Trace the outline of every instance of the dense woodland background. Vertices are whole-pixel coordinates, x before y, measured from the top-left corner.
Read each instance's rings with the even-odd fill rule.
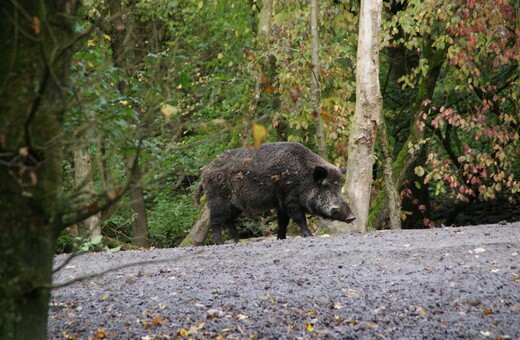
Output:
[[[57,251],[71,251],[85,231],[99,225],[104,236],[142,246],[171,247],[180,244],[200,212],[193,204],[192,193],[202,167],[225,149],[253,144],[249,123],[253,122],[261,135],[267,128],[266,142],[284,140],[301,142],[339,166],[346,165],[350,123],[355,107],[355,75],[359,1],[319,1],[319,108],[314,107],[312,96],[310,9],[309,1],[114,1],[84,1],[78,10],[74,31],[89,33],[75,43],[69,73],[68,102],[63,119],[65,129],[59,141],[64,147],[63,184],[69,212],[79,209],[97,210],[100,196],[115,195],[121,186],[131,187],[130,194],[93,217],[85,228],[80,221],[61,235]],[[520,186],[518,82],[518,5],[509,1],[466,1],[443,2],[391,1],[384,3],[380,59],[380,77],[385,129],[390,146],[395,181],[402,203],[403,228],[417,228],[456,224],[472,224],[520,218],[518,209]],[[381,141],[377,140],[370,228],[386,228],[387,214]],[[259,223],[244,219],[243,236],[260,236],[276,226],[267,216]],[[323,120],[323,131],[316,131],[316,111]],[[261,27],[270,11],[269,30],[262,35]],[[319,150],[319,137],[325,140],[326,152]]]
[[[317,10],[319,70],[315,68],[310,27],[311,2],[300,0],[183,0],[27,1],[7,0],[0,5],[0,169],[1,204],[5,212],[0,220],[2,261],[10,264],[0,274],[16,279],[3,281],[1,288],[10,294],[17,291],[17,262],[46,268],[43,281],[50,279],[49,257],[21,259],[15,255],[30,250],[34,252],[117,249],[124,243],[144,247],[174,247],[184,239],[202,209],[193,205],[193,193],[202,167],[225,149],[283,140],[300,142],[340,167],[348,163],[348,145],[356,96],[356,59],[360,2],[348,0],[319,0]],[[399,1],[383,2],[379,68],[384,117],[373,132],[376,139],[369,228],[387,228],[389,212],[384,162],[393,170],[392,187],[397,189],[402,209],[400,215],[403,228],[426,228],[450,224],[464,225],[520,219],[519,53],[520,30],[518,2],[509,0]],[[243,220],[243,237],[268,235],[277,224],[267,214],[258,220]]]
[[[138,153],[138,189],[134,196],[127,196],[100,216],[102,234],[127,242],[132,240],[132,223],[145,223],[149,233],[149,246],[166,247],[177,246],[192,226],[199,212],[193,205],[192,192],[202,168],[224,149],[253,144],[248,123],[252,121],[267,129],[266,142],[284,140],[300,142],[319,153],[313,104],[311,98],[311,66],[310,7],[308,1],[274,1],[268,36],[258,36],[263,3],[259,1],[185,1],[94,2],[83,4],[76,27],[78,33],[94,26],[93,32],[78,43],[72,58],[68,107],[64,119],[66,130],[64,144],[68,153],[63,162],[65,191],[83,195],[82,199],[95,202],[97,195],[105,195],[126,181],[130,158]],[[456,224],[472,224],[520,218],[518,206],[520,188],[518,68],[518,5],[509,1],[392,1],[384,3],[380,64],[380,79],[386,129],[392,154],[394,175],[402,203],[403,228],[417,228]],[[359,1],[320,1],[319,6],[319,113],[323,119],[327,159],[340,166],[346,164],[350,122],[355,106],[355,75]],[[377,142],[370,228],[386,228],[385,193],[381,146]],[[245,220],[244,236],[261,235],[270,224],[268,217],[260,224]],[[90,187],[78,180],[79,166],[94,179]],[[64,233],[60,242],[61,250],[70,250],[72,233]],[[87,158],[85,165],[78,161],[78,153]],[[416,155],[410,165],[407,158],[413,151]]]

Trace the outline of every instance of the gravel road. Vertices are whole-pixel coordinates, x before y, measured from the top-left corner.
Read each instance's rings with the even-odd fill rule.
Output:
[[[210,339],[320,339],[373,338],[408,339],[427,338],[520,339],[520,221],[516,223],[422,230],[373,232],[365,234],[304,238],[298,237],[285,240],[265,239],[261,241],[183,249],[158,249],[112,253],[90,253],[75,258],[54,275],[55,285],[86,276],[103,273],[54,290],[49,315],[49,339],[77,338],[140,339],[170,339],[179,338]],[[64,262],[68,255],[60,255],[55,258],[55,268]]]

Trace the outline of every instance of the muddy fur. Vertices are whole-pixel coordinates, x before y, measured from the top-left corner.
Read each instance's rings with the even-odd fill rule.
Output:
[[[203,168],[201,182],[195,192],[195,200],[199,202],[202,191],[206,193],[207,204],[210,211],[210,224],[213,234],[213,243],[221,244],[221,227],[228,226],[233,238],[238,242],[238,235],[233,221],[241,214],[253,215],[270,210],[277,210],[279,226],[278,237],[283,240],[286,236],[287,226],[290,219],[297,223],[303,236],[311,236],[312,234],[307,225],[305,213],[321,216],[329,219],[350,222],[355,219],[341,192],[343,176],[339,169],[298,143],[281,142],[262,145],[257,151],[243,148],[230,150],[223,153],[207,166]]]

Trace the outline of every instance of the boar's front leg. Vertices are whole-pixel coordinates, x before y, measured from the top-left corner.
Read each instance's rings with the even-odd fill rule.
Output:
[[[305,237],[312,236],[312,233],[308,227],[304,211],[298,202],[289,202],[286,206],[286,213],[295,223],[299,225],[300,231],[302,236]]]
[[[282,210],[278,210],[277,214],[278,218],[278,231],[277,238],[280,239],[286,239],[287,227],[290,219],[288,215],[283,211]]]

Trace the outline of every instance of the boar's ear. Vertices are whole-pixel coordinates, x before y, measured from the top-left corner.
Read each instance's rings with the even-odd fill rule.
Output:
[[[328,174],[328,170],[325,168],[321,166],[316,166],[314,169],[313,174],[313,178],[316,183],[322,184],[325,179],[327,178]]]

